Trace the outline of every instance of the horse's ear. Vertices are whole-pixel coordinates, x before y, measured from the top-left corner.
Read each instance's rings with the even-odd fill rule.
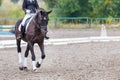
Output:
[[[51,10],[46,13],[49,14],[53,11]]]
[[[40,11],[41,15],[43,15],[43,11]]]

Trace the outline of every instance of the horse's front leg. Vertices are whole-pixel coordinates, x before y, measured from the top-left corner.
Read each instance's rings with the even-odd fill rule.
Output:
[[[42,43],[43,44],[39,43],[38,45],[39,45],[41,52],[41,57],[37,63],[36,66],[38,69],[41,65],[44,58],[45,60],[45,55],[44,48],[44,44]]]
[[[28,45],[29,43],[29,48],[31,52],[32,58],[31,56],[32,59],[33,71],[36,71],[36,59],[34,51],[34,46],[33,48],[34,44],[34,43],[29,42]]]
[[[25,52],[23,65],[24,66],[23,69],[27,71],[28,70],[27,67],[27,59],[29,52],[29,44],[27,44],[27,47]]]
[[[19,69],[22,70],[23,70],[23,62],[21,52],[21,39],[16,39],[17,49],[18,54],[19,66],[20,64]]]

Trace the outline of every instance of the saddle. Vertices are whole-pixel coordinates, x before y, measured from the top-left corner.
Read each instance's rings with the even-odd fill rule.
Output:
[[[24,26],[20,25],[19,28],[20,33],[21,32],[18,38],[18,39],[24,36],[25,35],[25,31],[26,31],[29,24],[32,18],[33,17],[28,17],[25,21]]]
[[[24,31],[24,34],[26,30],[28,25],[29,25],[30,21],[31,21],[31,17],[30,17],[26,19],[24,26],[21,27],[21,31]],[[22,30],[22,28],[23,28],[23,29]]]
[[[30,22],[32,17],[28,17],[25,21],[24,26],[20,25],[19,27],[19,31],[21,31],[22,35],[24,35],[27,28]]]
[[[24,26],[25,28],[27,25],[27,23],[28,25],[32,17],[30,17],[26,19]]]

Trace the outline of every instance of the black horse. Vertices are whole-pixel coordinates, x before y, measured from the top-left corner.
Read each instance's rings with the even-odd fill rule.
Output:
[[[24,37],[22,37],[22,41],[23,39],[26,43],[27,41],[27,46],[24,57],[24,60],[22,59],[21,54],[21,39],[17,39],[17,37],[18,37],[20,33],[19,28],[18,30],[20,23],[21,25],[22,19],[19,19],[16,24],[15,27],[15,33],[16,39],[17,49],[19,61],[20,66],[19,67],[20,70],[27,70],[27,58],[29,53],[29,49],[31,51],[32,59],[33,71],[37,71],[35,70],[40,67],[41,64],[43,59],[45,58],[44,45],[44,39],[46,32],[47,27],[49,18],[48,19],[48,14],[52,12],[51,11],[47,12],[43,9],[41,7],[36,13],[32,20],[30,22],[28,26],[28,27],[25,32]],[[37,43],[41,51],[41,56],[40,61],[39,59],[36,63],[36,59],[34,51],[34,44]]]

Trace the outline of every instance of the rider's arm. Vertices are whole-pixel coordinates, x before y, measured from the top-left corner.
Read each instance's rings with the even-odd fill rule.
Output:
[[[36,5],[36,9],[39,9],[39,6],[37,0],[35,0],[36,4],[35,7]]]
[[[24,0],[22,5],[22,9],[23,9],[25,13],[27,8],[26,5],[26,0]]]

